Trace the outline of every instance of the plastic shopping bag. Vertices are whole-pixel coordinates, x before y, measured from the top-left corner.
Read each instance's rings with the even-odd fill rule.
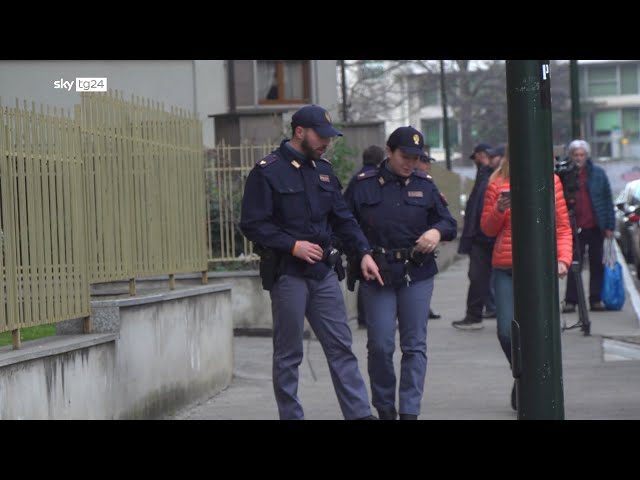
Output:
[[[625,296],[621,265],[617,260],[616,252],[613,243],[614,239],[605,239],[603,260],[604,266],[604,274],[601,295],[601,299],[603,303],[608,310],[621,310],[624,304]]]

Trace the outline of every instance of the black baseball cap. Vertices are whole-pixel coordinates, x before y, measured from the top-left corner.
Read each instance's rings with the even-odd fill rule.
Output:
[[[387,145],[392,151],[398,148],[406,154],[422,156],[425,155],[424,150],[424,136],[417,130],[410,126],[396,128],[389,137],[387,141]]]
[[[501,144],[494,148],[489,150],[488,153],[489,156],[492,157],[500,156],[501,157],[505,155],[505,153],[506,149],[504,144]]]
[[[469,157],[470,159],[474,159],[474,155],[477,153],[482,152],[489,154],[492,148],[491,145],[485,143],[481,143],[477,145],[476,145],[472,153]]]
[[[317,105],[310,105],[303,107],[293,114],[291,121],[291,125],[293,130],[298,126],[306,128],[312,128],[319,136],[324,137],[342,136],[343,134],[335,128],[333,127],[331,118],[327,110]]]

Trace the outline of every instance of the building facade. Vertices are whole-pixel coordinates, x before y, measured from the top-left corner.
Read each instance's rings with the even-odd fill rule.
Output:
[[[599,159],[614,158],[640,158],[640,60],[631,61],[579,61],[582,136],[592,145],[592,156]]]
[[[17,99],[32,104],[73,110],[80,98],[76,78],[106,78],[108,90],[120,90],[126,98],[134,95],[162,103],[165,107],[174,106],[196,113],[203,122],[203,142],[209,147],[224,139],[227,143],[237,143],[244,140],[262,143],[268,140],[276,140],[283,132],[293,111],[306,103],[318,103],[337,115],[336,60],[46,60],[0,61],[0,98],[4,105],[13,105]]]

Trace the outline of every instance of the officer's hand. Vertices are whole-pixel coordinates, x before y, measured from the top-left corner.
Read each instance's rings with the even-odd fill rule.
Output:
[[[416,250],[422,253],[428,254],[434,251],[440,242],[441,236],[440,232],[436,229],[430,229],[423,233],[416,241]]]
[[[323,254],[323,249],[319,245],[306,241],[297,241],[292,252],[292,255],[301,259],[311,264],[315,264],[318,261],[322,260]]]
[[[361,261],[361,268],[363,276],[365,280],[377,280],[380,285],[384,287],[384,283],[379,273],[379,269],[376,263],[370,255],[366,253],[363,257]]]
[[[563,278],[567,275],[568,271],[568,267],[564,262],[560,261],[558,261],[558,274],[559,278]]]

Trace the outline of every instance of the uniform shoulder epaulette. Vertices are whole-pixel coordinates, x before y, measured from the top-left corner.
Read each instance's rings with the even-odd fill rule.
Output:
[[[263,158],[255,164],[263,168],[266,167],[276,161],[279,157],[276,155],[272,153]]]
[[[320,157],[320,161],[321,160],[331,165],[331,161],[330,161],[327,159],[323,157]]]
[[[361,180],[375,176],[377,176],[379,172],[376,170],[367,170],[367,171],[359,173],[356,177],[358,181]]]
[[[418,177],[423,178],[432,182],[433,182],[433,178],[430,175],[425,172],[419,170],[415,170],[413,173],[413,175]]]

